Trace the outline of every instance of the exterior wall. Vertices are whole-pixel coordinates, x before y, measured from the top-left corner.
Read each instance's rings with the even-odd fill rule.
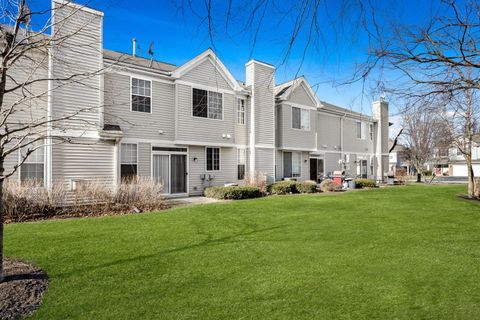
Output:
[[[71,143],[57,144],[52,147],[52,178],[54,183],[63,183],[65,190],[70,190],[72,181],[79,180],[94,180],[103,182],[113,187],[115,182],[116,168],[115,146],[113,142],[107,142],[96,139],[76,139]]]
[[[373,118],[377,120],[376,133],[375,149],[376,159],[376,180],[385,180],[385,175],[388,170],[388,163],[389,159],[388,150],[388,132],[389,128],[388,111],[388,103],[381,101],[379,102],[374,102],[372,108],[373,114]]]
[[[235,143],[235,125],[236,99],[232,93],[227,93],[223,92],[223,120],[195,117],[192,114],[192,87],[181,84],[176,84],[177,109],[176,132],[176,141],[189,142],[193,141],[201,143],[210,143],[231,144]],[[232,137],[228,139],[223,138],[223,134],[228,134]]]
[[[278,124],[277,122],[278,131],[277,142],[278,146],[284,149],[295,148],[296,150],[301,149],[312,150],[316,150],[316,111],[312,110],[309,110],[310,114],[310,129],[309,131],[292,128],[292,106],[286,102],[278,105],[277,109],[278,115],[277,114]]]
[[[317,149],[323,151],[328,151],[335,152],[340,150],[341,142],[341,118],[338,116],[329,115],[321,112],[317,112],[317,121],[316,125],[317,135]]]
[[[103,88],[103,79],[99,72],[103,68],[102,15],[84,10],[80,10],[73,5],[63,5],[53,1],[55,23],[52,28],[52,34],[62,40],[56,43],[51,50],[52,72],[53,78],[67,78],[73,76],[76,82],[67,84],[53,81],[52,85],[55,91],[53,98],[53,104],[52,113],[55,118],[73,117],[62,123],[70,129],[95,130],[100,126],[101,103],[101,92]],[[84,73],[88,76],[74,76]]]
[[[271,148],[256,148],[256,156],[255,161],[256,161],[255,165],[256,171],[260,172],[266,175],[267,183],[273,183],[275,179],[275,164],[274,160],[275,154],[275,149]]]
[[[137,171],[139,176],[147,177],[151,177],[152,176],[151,167],[152,151],[152,147],[150,143],[138,143],[137,146],[137,159],[138,161],[137,166]]]
[[[235,115],[234,118],[235,125],[234,126],[235,133],[234,140],[236,144],[241,145],[247,145],[249,140],[249,135],[250,119],[250,109],[251,101],[249,98],[245,97],[240,97],[238,98],[243,98],[247,101],[245,106],[246,110],[245,115],[245,123],[244,125],[238,124],[237,119],[237,106],[235,101],[234,112]]]
[[[233,183],[237,182],[237,148],[221,147],[220,156],[220,171],[215,171],[207,172],[206,167],[206,151],[204,146],[189,146],[189,193],[192,195],[197,195],[202,194],[205,187],[212,186],[222,185],[226,183]],[[201,176],[205,174],[213,175],[213,180],[209,181],[203,181]],[[196,162],[193,158],[197,158]]]
[[[231,90],[233,89],[230,86],[214,65],[215,62],[211,59],[207,59],[187,72],[184,76],[182,76],[181,80],[201,84],[205,86],[209,86],[215,88]]]
[[[370,140],[369,130],[369,126],[371,122],[361,119],[357,120],[356,119],[346,118],[343,123],[344,145],[344,151],[347,152],[370,153],[374,153],[374,140]],[[365,123],[366,127],[366,135],[364,139],[357,138],[356,125],[357,121],[361,121]]]
[[[152,113],[131,111],[131,77],[146,79],[141,75],[129,71],[130,75],[117,73],[113,70],[105,74],[105,124],[115,124],[120,126],[125,138],[151,139],[168,140],[173,141],[175,138],[175,95],[174,84],[157,81],[151,78],[145,80],[152,80]],[[163,130],[163,134],[159,135],[159,130]]]

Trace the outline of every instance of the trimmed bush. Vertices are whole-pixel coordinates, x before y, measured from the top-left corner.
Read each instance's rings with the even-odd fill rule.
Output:
[[[433,175],[433,174],[432,170],[425,170],[424,172],[423,170],[423,175],[425,176],[429,176],[429,177]]]
[[[322,181],[320,185],[320,190],[323,192],[333,192],[337,190],[338,188],[338,187],[334,182],[334,181],[330,179],[326,179]]]
[[[226,186],[228,187],[220,186],[216,187],[209,187],[205,189],[204,194],[206,197],[211,198],[222,200],[236,200],[254,198],[262,197],[264,195],[258,187],[248,186]]]
[[[274,183],[270,186],[270,192],[273,194],[279,195],[283,195],[297,193],[299,192],[297,188],[297,182],[293,181],[282,181]]]
[[[297,190],[301,193],[315,193],[317,190],[317,184],[313,181],[304,181],[306,182],[297,183],[296,186]]]
[[[375,180],[371,179],[358,178],[360,179],[355,179],[356,187],[357,188],[374,188],[377,186]]]

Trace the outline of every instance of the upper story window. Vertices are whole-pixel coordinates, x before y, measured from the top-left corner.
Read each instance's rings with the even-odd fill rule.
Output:
[[[373,124],[370,124],[369,127],[370,140],[374,141],[373,140],[374,134],[374,128]]]
[[[220,148],[216,147],[207,147],[206,150],[206,170],[209,171],[219,171],[220,169]]]
[[[43,140],[39,140],[31,144],[23,149],[21,153],[22,158],[21,162],[23,159],[26,155],[27,157],[20,167],[20,181],[33,181],[36,183],[43,185],[44,179],[44,151]],[[35,150],[27,156],[28,149],[29,150]]]
[[[135,178],[137,175],[137,144],[121,143],[121,155],[120,159],[121,165],[121,180],[129,180]]]
[[[358,139],[366,140],[365,127],[366,126],[365,122],[357,121],[356,124],[356,135]]]
[[[193,88],[192,97],[192,109],[193,116],[214,119],[223,120],[223,97],[221,93],[215,92],[199,89]]]
[[[296,129],[305,130],[307,131],[310,130],[310,112],[309,110],[296,107],[292,107],[292,128]]]
[[[151,113],[151,81],[134,78],[132,78],[131,88],[132,96],[131,105],[132,111]]]
[[[245,123],[245,113],[246,115],[245,108],[245,99],[238,99],[237,102],[237,124],[244,125]]]

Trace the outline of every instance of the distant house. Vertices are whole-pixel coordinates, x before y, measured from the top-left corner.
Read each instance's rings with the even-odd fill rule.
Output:
[[[449,158],[448,165],[449,175],[453,176],[464,177],[468,176],[467,165],[463,155],[457,147],[451,147],[449,150]],[[474,139],[472,150],[472,157],[474,173],[476,177],[480,177],[480,135],[477,135]]]
[[[399,143],[397,143],[393,150],[389,154],[389,170],[393,172],[396,176],[398,169],[405,169],[407,174],[411,174],[412,166],[409,160],[408,149],[407,147]],[[393,145],[393,140],[389,139],[389,150]]]

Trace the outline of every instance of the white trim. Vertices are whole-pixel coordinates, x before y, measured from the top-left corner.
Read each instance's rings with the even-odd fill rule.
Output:
[[[315,152],[318,150],[316,149],[299,148],[297,147],[281,146],[277,148],[279,149],[277,150],[291,150],[298,151],[311,152]]]
[[[187,86],[194,87],[198,89],[204,90],[221,93],[224,94],[230,94],[235,95],[236,93],[235,91],[206,85],[188,81],[179,80],[175,80],[173,83]]]
[[[50,137],[62,137],[79,138],[98,139],[96,140],[101,139],[101,138],[98,131],[96,130],[92,130],[70,129],[53,129],[52,128]]]
[[[236,120],[235,122],[237,125],[244,126],[246,125],[246,118],[247,114],[246,110],[247,108],[246,103],[246,99],[244,98],[236,97],[236,110],[235,114],[236,116]],[[239,105],[240,101],[243,101],[243,111],[240,111],[239,109]],[[243,113],[243,123],[240,123],[239,120],[240,119],[239,116],[240,113]]]
[[[140,66],[129,64],[127,62],[123,62],[108,58],[104,58],[105,61],[112,61],[108,67],[109,70],[113,73],[128,76],[136,75],[140,75],[145,78],[148,78],[149,80],[169,84],[174,84],[174,79],[168,75],[163,73],[158,73],[162,71],[151,69],[145,69]]]
[[[222,165],[221,164],[221,147],[217,146],[205,146],[204,150],[205,160],[205,171],[208,172],[220,172],[221,170]],[[217,170],[209,170],[207,169],[208,165],[207,149],[209,148],[212,149],[218,149],[219,151],[219,169]],[[213,164],[212,165],[213,167]]]
[[[176,78],[180,78],[198,65],[202,63],[206,58],[213,64],[215,68],[219,69],[221,77],[222,76],[233,90],[241,91],[241,88],[236,80],[211,49],[208,49],[202,53],[186,63],[178,68],[172,72],[172,76]]]
[[[246,172],[247,164],[247,148],[241,148],[237,147],[236,150],[237,150],[236,155],[236,163],[237,177],[237,181],[244,181],[245,179],[245,175],[247,171]],[[242,179],[238,179],[238,166],[240,165],[244,165],[245,167],[244,178]],[[244,163],[239,163],[239,154],[240,150],[243,150],[244,154]]]
[[[187,196],[189,195],[189,188],[190,184],[189,169],[190,169],[189,162],[190,157],[189,156],[189,150],[188,146],[186,152],[174,151],[154,151],[152,145],[150,148],[151,179],[154,179],[153,170],[154,166],[153,165],[153,159],[155,155],[168,155],[168,161],[169,183],[169,188],[168,192],[164,193],[162,192],[163,195],[176,197]],[[171,193],[172,181],[171,158],[172,155],[182,155],[186,157],[185,165],[186,177],[186,192],[178,193]]]
[[[298,108],[311,110],[316,111],[318,110],[317,107],[314,107],[301,104],[295,103],[288,101],[282,101],[281,103],[285,105],[290,105],[292,107],[296,107]]]
[[[78,4],[71,1],[65,0],[52,0],[52,3],[57,3],[63,6],[70,6],[76,9],[80,10],[97,15],[104,17],[104,13],[98,10],[84,6],[85,5]]]
[[[311,88],[310,84],[307,81],[303,76],[300,77],[292,80],[277,87],[283,87],[290,86],[280,97],[280,99],[288,101],[288,99],[293,92],[300,86],[304,85],[305,90],[306,90],[309,97],[312,101],[315,106],[315,107],[308,106],[311,108],[318,108],[321,104],[320,100],[318,98]]]
[[[186,141],[176,140],[175,139],[174,144],[186,145],[201,146],[216,147],[214,146],[223,147],[236,147],[237,145],[233,143],[224,143],[212,142],[192,141]]]
[[[150,81],[155,82],[163,83],[165,84],[174,85],[174,81],[165,79],[164,80],[165,76],[162,77],[164,78],[158,78],[162,76],[160,75],[157,77],[143,74],[143,72],[131,72],[120,70],[118,69],[120,68],[111,68],[112,70],[111,72],[115,74],[131,77],[140,78]],[[121,68],[124,69],[126,68]]]
[[[303,164],[302,166],[303,160],[303,152],[301,151],[296,151],[282,150],[282,174],[283,178],[300,178],[302,177],[302,171]],[[292,155],[292,159],[291,166],[292,164],[291,170],[293,175],[293,153],[299,153],[300,155],[300,172],[299,176],[295,176],[287,177],[285,175],[284,169],[285,165],[284,157],[284,153],[291,153]]]
[[[153,83],[151,80],[147,80],[147,79],[134,76],[130,76],[130,94],[129,98],[130,102],[130,112],[134,112],[142,114],[152,114],[153,112]],[[132,97],[133,93],[132,91],[133,83],[133,79],[148,81],[150,84],[150,112],[139,111],[135,110],[132,109],[133,105],[133,101]],[[142,97],[146,97],[148,96],[144,96]],[[142,95],[137,95],[140,96]]]
[[[275,66],[269,64],[253,59],[249,61],[244,65],[247,66],[248,66],[255,63],[256,64],[261,65],[265,67],[272,68],[270,69],[275,69]]]
[[[310,109],[301,107],[294,106],[290,106],[290,119],[291,124],[290,129],[291,129],[304,132],[310,132],[311,130],[311,114]],[[294,128],[293,125],[293,108],[300,109],[300,126],[301,128]],[[309,113],[308,112],[309,117],[308,129],[302,128],[302,115],[302,111],[308,111]]]
[[[255,148],[268,149],[274,149],[276,148],[275,145],[261,144],[255,144],[254,146]]]

